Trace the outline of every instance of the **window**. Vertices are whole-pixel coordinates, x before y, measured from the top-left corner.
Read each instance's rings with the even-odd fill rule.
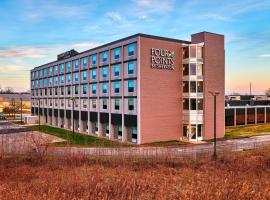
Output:
[[[95,54],[91,56],[92,64],[95,65],[96,65],[96,61],[97,55]]]
[[[190,133],[191,139],[196,139],[196,125],[191,125],[190,129]]]
[[[183,99],[183,109],[185,110],[189,110],[189,99]]]
[[[36,88],[38,88],[38,84],[39,84],[38,80],[36,80]]]
[[[120,58],[120,48],[116,48],[115,50],[114,48],[114,59],[117,60]]]
[[[64,84],[64,75],[60,76],[60,83],[63,84]]]
[[[74,82],[78,82],[79,80],[79,74],[78,73],[74,73]]]
[[[92,108],[95,109],[96,107],[96,99],[93,99],[92,102]]]
[[[58,77],[54,77],[54,85],[58,85]]]
[[[203,91],[203,82],[202,81],[198,81],[197,84],[197,91],[198,93],[202,93]]]
[[[197,46],[197,58],[202,59],[203,57],[203,47],[199,46]]]
[[[182,53],[182,55],[183,59],[189,58],[189,48],[188,47],[184,47]]]
[[[134,80],[129,80],[128,83],[128,92],[134,92]]]
[[[83,108],[87,108],[87,100],[84,99],[82,103],[83,103]]]
[[[79,94],[79,88],[77,84],[75,87],[74,85],[75,95],[77,95]]]
[[[190,58],[196,58],[196,46],[190,46]]]
[[[96,69],[93,69],[91,73],[92,73],[92,79],[96,79],[96,72],[97,74]]]
[[[129,111],[133,111],[134,109],[134,99],[128,99],[128,109]]]
[[[196,64],[195,63],[191,63],[190,66],[190,75],[196,75]]]
[[[75,60],[74,61],[74,69],[78,69],[79,65],[79,60],[77,59]]]
[[[129,62],[128,65],[128,74],[130,75],[134,73],[134,62]]]
[[[83,57],[85,58],[82,58],[82,64],[84,68],[87,66],[87,57]]]
[[[64,73],[65,71],[64,64],[61,64],[60,67],[60,73]]]
[[[32,80],[35,76],[35,73],[33,71],[32,74]]]
[[[190,84],[190,93],[196,93],[196,81],[191,81]]]
[[[119,99],[115,99],[114,103],[115,109],[115,110],[119,110],[120,108],[120,100]]]
[[[188,136],[188,125],[184,124],[183,127],[183,136],[186,137]]]
[[[61,107],[65,106],[64,105],[64,100],[63,99],[59,100],[61,101]]]
[[[45,89],[44,92],[45,96],[47,96],[47,89]]]
[[[105,51],[103,52],[102,53],[102,62],[106,62],[107,60],[107,52]]]
[[[114,76],[118,77],[120,74],[120,67],[117,63],[117,65],[114,65],[113,70],[114,68]]]
[[[68,74],[67,77],[67,83],[70,83],[71,81],[71,74]]]
[[[63,96],[64,94],[64,87],[61,87],[60,90],[61,95]]]
[[[95,122],[95,131],[98,132],[98,124],[99,123]]]
[[[203,99],[197,99],[197,106],[198,110],[203,110]]]
[[[122,126],[117,126],[117,130],[118,134],[117,135],[121,137],[122,135]]]
[[[108,69],[107,67],[103,67],[102,70],[102,77],[105,78],[107,77],[107,73]]]
[[[119,93],[120,91],[120,82],[118,81],[116,82],[114,82],[114,91],[115,93]]]
[[[106,110],[107,108],[107,99],[104,99],[102,100],[103,104],[103,109]]]
[[[132,139],[137,139],[137,128],[135,127],[131,127],[131,131]]]
[[[202,126],[203,125],[199,124],[197,126],[197,135],[198,137],[202,137]]]
[[[47,73],[48,69],[47,71],[47,68],[45,68],[43,73],[45,78],[46,77],[47,77],[48,74]]]
[[[197,108],[196,103],[196,99],[190,99],[190,110],[196,110]]]
[[[47,79],[44,79],[44,87],[47,87]]]
[[[54,75],[57,75],[58,73],[58,66],[56,66],[58,65],[54,66]]]
[[[102,85],[102,91],[104,94],[107,93],[107,85],[108,84],[104,83]]]
[[[36,71],[35,74],[35,78],[38,78],[38,71]]]
[[[128,56],[134,56],[135,52],[135,45],[133,44],[129,44],[128,47]]]
[[[188,81],[184,81],[183,84],[183,92],[185,93],[189,93],[189,82]]]
[[[49,74],[51,77],[53,73],[53,69],[52,65],[49,69]]]
[[[83,95],[87,94],[87,85],[85,84],[83,85],[82,86],[82,94],[85,94]]]
[[[203,74],[203,65],[201,64],[197,64],[197,74],[198,76],[202,76]]]
[[[52,95],[52,88],[50,88],[49,93],[51,97]]]
[[[109,124],[106,124],[106,130],[105,131],[107,136],[109,133]]]
[[[43,84],[41,83],[43,83],[41,79],[39,82],[39,87],[43,87]]]
[[[82,74],[82,78],[85,82],[87,79],[87,71],[83,71]]]
[[[67,71],[66,69],[67,73],[69,73],[71,72],[71,62],[68,62],[66,68],[67,66]]]
[[[42,78],[43,76],[43,71],[41,69],[39,72],[39,77]]]
[[[58,94],[58,88],[55,88],[54,90],[55,92],[56,97]]]
[[[189,74],[189,65],[188,64],[184,64],[183,67],[183,76],[188,76]]]
[[[96,84],[92,84],[92,94],[96,94]]]
[[[67,94],[70,95],[71,93],[71,86],[67,86]]]

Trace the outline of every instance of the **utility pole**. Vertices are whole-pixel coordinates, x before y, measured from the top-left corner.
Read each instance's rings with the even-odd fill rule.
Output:
[[[215,161],[217,158],[216,143],[216,97],[221,93],[217,91],[211,92],[213,91],[209,91],[209,92],[214,98],[214,148],[213,157],[212,157]]]

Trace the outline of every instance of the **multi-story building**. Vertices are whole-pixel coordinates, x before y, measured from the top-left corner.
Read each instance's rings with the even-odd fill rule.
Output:
[[[139,144],[167,140],[188,140],[195,141],[213,138],[214,104],[213,96],[208,92],[219,91],[221,95],[217,96],[217,137],[224,137],[224,35],[205,32],[191,35],[191,41],[187,41],[142,34],[137,34],[79,53],[73,50],[59,55],[56,61],[35,68],[31,71],[32,115],[41,115],[41,123],[68,129],[72,129],[73,121],[75,130],[87,134],[91,134],[116,140],[132,142]]]

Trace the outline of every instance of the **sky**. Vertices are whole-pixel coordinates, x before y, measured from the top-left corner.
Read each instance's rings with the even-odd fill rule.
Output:
[[[270,0],[160,0],[52,0],[0,0],[0,86],[3,88],[8,86],[12,87],[17,91],[25,91],[30,89],[30,69],[55,60],[57,55],[73,48],[79,51],[86,50],[117,39],[137,33],[143,33],[186,40],[190,40],[191,34],[203,31],[225,34],[226,70],[226,94],[235,92],[244,93],[249,93],[249,83],[252,82],[252,93],[263,94],[266,89],[270,87]]]

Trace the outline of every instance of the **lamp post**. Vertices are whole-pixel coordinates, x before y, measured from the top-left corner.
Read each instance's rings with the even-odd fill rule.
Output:
[[[39,101],[38,106],[38,110],[39,124],[39,132],[40,130],[40,98],[38,98],[38,103]]]
[[[72,102],[72,133],[73,135],[72,136],[74,140],[74,103],[75,99],[76,98],[72,97],[70,99]]]
[[[218,91],[209,91],[209,92],[214,98],[214,146],[213,159],[215,160],[217,159],[216,144],[216,97],[221,93]]]
[[[20,98],[21,106],[20,105],[21,109],[21,124],[23,122],[22,119],[22,109],[23,103],[22,102],[22,98]]]

